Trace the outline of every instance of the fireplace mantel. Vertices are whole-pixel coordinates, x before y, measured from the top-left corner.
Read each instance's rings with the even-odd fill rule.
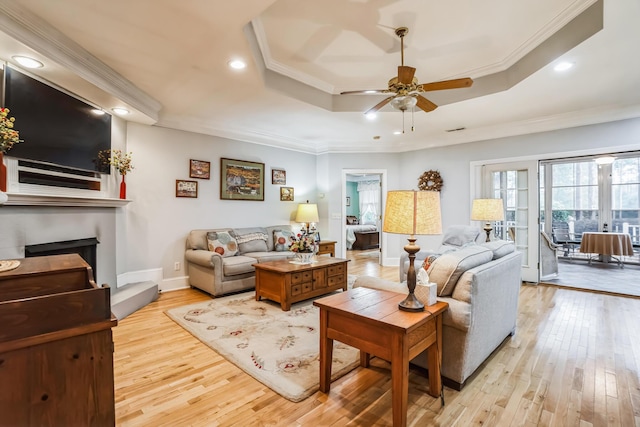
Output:
[[[4,204],[6,206],[49,206],[72,207],[124,207],[132,200],[115,198],[98,198],[63,195],[35,194],[13,193],[7,193],[8,199]]]

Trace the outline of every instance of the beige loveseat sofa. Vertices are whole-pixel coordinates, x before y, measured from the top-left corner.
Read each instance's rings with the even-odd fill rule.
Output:
[[[460,249],[443,254],[436,258],[428,269],[429,281],[438,283],[438,300],[445,301],[449,304],[449,310],[443,313],[443,359],[441,369],[444,385],[460,390],[471,375],[504,340],[515,332],[519,292],[521,281],[521,252],[516,252],[512,242],[495,241],[487,243],[469,245]],[[366,287],[396,291],[404,294],[408,293],[406,283],[394,282],[373,277],[361,276],[356,279],[354,287]],[[415,364],[427,369],[426,352],[411,360]],[[416,271],[423,263],[416,262]]]
[[[185,258],[187,262],[190,285],[216,296],[255,288],[255,269],[252,265],[260,262],[280,260],[292,258],[295,254],[289,251],[286,236],[292,232],[290,224],[266,227],[236,228],[202,229],[190,231],[186,242],[186,249]],[[279,245],[273,236],[284,238]]]

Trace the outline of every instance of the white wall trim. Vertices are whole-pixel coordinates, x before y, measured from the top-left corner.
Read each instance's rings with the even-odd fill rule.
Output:
[[[151,281],[160,284],[163,280],[163,272],[162,268],[156,268],[154,269],[142,270],[124,273],[117,276],[117,288],[122,288],[129,284],[142,282],[147,281]]]
[[[159,292],[166,292],[179,290],[186,289],[190,288],[189,280],[189,276],[183,276],[179,277],[176,277],[162,280],[159,284]]]

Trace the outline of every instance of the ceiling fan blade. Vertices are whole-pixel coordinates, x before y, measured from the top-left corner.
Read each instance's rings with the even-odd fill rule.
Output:
[[[398,66],[398,81],[403,84],[407,85],[412,83],[416,69],[412,67],[406,66]]]
[[[423,91],[432,91],[448,89],[462,88],[469,87],[473,84],[473,80],[470,78],[459,78],[461,79],[456,79],[437,82],[427,83],[421,85]]]
[[[340,93],[340,95],[357,94],[376,94],[387,93],[391,92],[387,89],[384,89],[380,90],[365,90],[345,91]]]
[[[420,95],[416,95],[417,102],[416,106],[422,110],[426,112],[429,112],[435,110],[438,106],[432,102]]]
[[[395,96],[390,96],[377,104],[373,107],[365,112],[365,115],[370,113],[374,113],[376,112],[383,107],[392,100]]]

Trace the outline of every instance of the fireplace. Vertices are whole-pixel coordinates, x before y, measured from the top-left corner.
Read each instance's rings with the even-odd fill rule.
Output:
[[[65,254],[78,254],[92,267],[94,280],[97,276],[97,245],[99,242],[96,237],[81,239],[55,242],[25,246],[25,257],[32,257]]]

